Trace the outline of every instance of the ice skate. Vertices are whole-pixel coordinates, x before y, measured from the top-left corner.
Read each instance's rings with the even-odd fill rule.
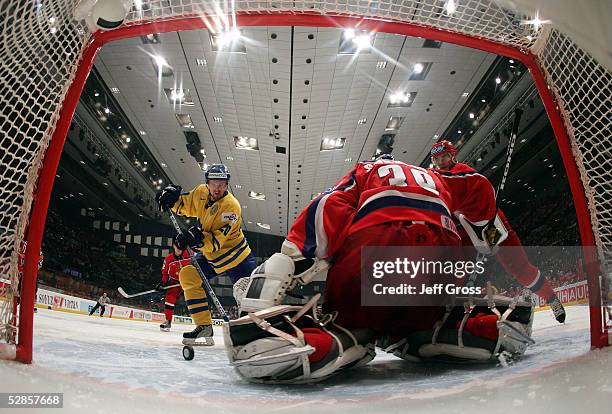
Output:
[[[164,323],[160,324],[160,330],[164,332],[169,332],[171,327],[171,322],[170,320],[166,320]]]
[[[185,345],[194,346],[214,346],[213,334],[213,330],[212,325],[199,325],[192,331],[183,333],[183,339],[182,343]]]

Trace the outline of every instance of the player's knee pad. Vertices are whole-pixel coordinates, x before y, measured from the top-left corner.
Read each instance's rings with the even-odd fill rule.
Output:
[[[234,288],[234,296],[240,298],[240,310],[246,312],[253,312],[282,304],[287,292],[295,288],[298,284],[305,285],[309,283],[319,274],[327,270],[329,266],[328,261],[317,259],[295,258],[283,253],[275,253],[269,259],[254,270],[243,293],[242,290],[243,284]],[[242,291],[237,292],[238,288]]]
[[[412,332],[403,337],[390,338],[385,336],[377,342],[379,348],[400,358],[412,361],[435,360],[457,362],[483,362],[498,361],[503,354],[515,358],[522,356],[528,345],[535,343],[531,338],[533,318],[533,308],[531,303],[505,297],[497,296],[494,301],[476,298],[456,298],[456,304],[461,306],[449,307],[443,319],[436,324],[432,330]],[[477,316],[489,322],[493,320],[492,328],[496,335],[485,334],[474,329],[469,329],[470,324]],[[495,316],[491,319],[486,316]]]
[[[230,362],[240,375],[248,381],[266,383],[305,383],[321,381],[347,368],[363,365],[374,358],[373,332],[368,330],[349,331],[330,322],[324,325],[317,319],[313,309],[318,295],[303,306],[280,305],[247,315],[224,325],[225,345]]]
[[[194,266],[189,265],[182,268],[179,273],[179,281],[181,285],[181,288],[185,291],[196,288],[200,288],[202,284],[202,280],[198,272]]]

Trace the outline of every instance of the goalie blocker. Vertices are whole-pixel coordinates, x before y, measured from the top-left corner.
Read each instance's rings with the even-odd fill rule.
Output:
[[[242,312],[254,312],[282,304],[288,292],[294,289],[298,284],[307,285],[318,275],[328,270],[330,264],[325,260],[304,258],[299,251],[292,243],[285,241],[282,246],[281,253],[276,253],[254,270],[250,278],[239,279],[234,287],[234,296]]]

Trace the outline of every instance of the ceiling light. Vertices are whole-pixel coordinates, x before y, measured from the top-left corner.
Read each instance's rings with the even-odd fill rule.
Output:
[[[477,160],[477,162],[483,161],[481,160],[483,159],[479,157]]]
[[[195,128],[195,127],[193,123],[189,114],[175,114],[177,121],[181,127],[188,128]]]
[[[159,38],[159,33],[152,33],[140,37],[143,44],[156,44],[161,43],[160,36]]]
[[[122,178],[119,178],[120,183],[121,182],[125,182],[126,181]]]
[[[230,45],[234,42],[240,39],[241,37],[240,31],[235,28],[228,31],[224,32],[217,35],[217,44],[219,48],[223,48]]]
[[[84,165],[85,165],[85,162],[82,160],[80,160],[80,163]]]
[[[438,134],[434,134],[433,139],[434,140],[438,139],[439,137],[439,135]]]
[[[231,156],[228,156],[227,155],[226,160],[230,161],[232,161],[235,159]]]
[[[376,65],[376,69],[382,69],[386,68],[387,64],[387,62],[385,61],[378,61]]]
[[[525,20],[521,21],[521,25],[522,24],[528,25],[527,24],[533,25],[533,29],[537,31],[540,27],[541,25],[545,24],[549,24],[552,22],[549,20],[540,20],[538,11],[536,11],[534,19],[530,20]]]
[[[156,65],[160,68],[169,66],[166,60],[162,56],[156,55],[152,57]]]
[[[390,95],[388,107],[410,107],[415,98],[417,93],[415,92],[406,93],[406,92],[399,91]]]
[[[495,165],[491,166],[491,169],[496,169],[497,167],[498,166]]]
[[[124,201],[122,202],[127,204],[127,201],[125,199],[121,200]]]
[[[513,58],[512,60],[511,58],[509,61],[510,64],[513,64],[514,62]]]
[[[105,114],[110,114],[110,112],[111,112],[109,108],[105,108],[104,111]]]
[[[202,58],[196,58],[196,62],[198,66],[203,66],[207,65],[207,63],[206,59]]]
[[[358,124],[361,125],[365,124],[367,122],[367,118],[363,118],[358,120]]]
[[[241,185],[237,184],[235,186],[236,189],[240,189],[243,187]]]
[[[343,36],[340,39],[339,49],[338,54],[356,54],[361,52],[366,53],[370,53],[369,49],[370,49],[372,42],[372,34],[364,31],[360,31],[358,32],[351,28],[344,30]]]
[[[350,158],[346,158],[345,161],[346,162],[351,162],[352,160],[352,158],[348,157]]]
[[[527,140],[524,138],[520,140],[520,143],[523,143]]]
[[[469,117],[470,119],[474,119],[475,118],[475,114],[473,113],[469,113]]]
[[[501,81],[500,77],[496,77],[495,79],[495,83],[498,84],[502,83],[501,82]]]
[[[269,229],[271,228],[269,224],[267,224],[258,222],[255,224],[260,227],[267,230],[271,230]]]
[[[131,140],[130,136],[129,138],[128,136],[125,140],[128,144]]]
[[[111,91],[116,94],[119,94],[120,92],[119,88],[115,87],[111,87]]]
[[[545,162],[548,161],[548,158],[545,158],[541,161]]]
[[[145,136],[146,134],[146,132],[142,130],[139,131],[140,135]]]
[[[335,150],[342,149],[344,146],[346,139],[347,138],[324,138],[322,141],[320,149],[322,151]]]
[[[253,199],[262,201],[266,199],[266,198],[265,194],[253,191],[249,191],[248,196]]]
[[[372,40],[370,36],[366,34],[356,36],[353,40],[353,41],[357,46],[358,50],[368,49],[371,45]]]
[[[108,186],[109,184],[107,182],[103,182],[103,184],[104,186]]]
[[[445,6],[445,10],[446,12],[449,16],[453,14],[456,10],[456,5],[454,0],[448,0]]]
[[[234,136],[234,142],[237,149],[254,150],[258,150],[258,143],[256,138],[239,136]]]
[[[214,122],[218,123],[222,123],[222,118],[220,117],[214,117],[213,120],[214,118]]]
[[[182,101],[185,95],[183,91],[184,90],[178,89],[179,90],[172,89],[170,96],[170,99],[173,101]]]
[[[161,166],[165,168],[166,166],[167,168],[167,164],[165,163],[161,163]]]
[[[99,92],[95,92],[94,95],[96,97],[98,97],[100,95]]]
[[[385,128],[385,131],[395,131],[399,130],[403,122],[404,118],[405,117],[393,116],[391,117],[390,117],[388,122]]]
[[[423,71],[424,67],[423,64],[419,63],[416,63],[413,68],[413,73],[418,74],[419,74]]]
[[[461,96],[464,98],[469,96],[469,92],[463,92]]]
[[[354,38],[355,38],[356,34],[355,35],[355,30],[351,28],[347,28],[349,29],[345,29],[343,35],[345,39],[350,40]]]
[[[486,101],[484,98],[482,99],[481,100],[482,103],[486,103]]]
[[[463,132],[460,130],[457,131],[459,135],[460,134]]]
[[[159,179],[158,182],[158,184],[161,184],[159,185],[163,184],[163,180],[161,179]]]

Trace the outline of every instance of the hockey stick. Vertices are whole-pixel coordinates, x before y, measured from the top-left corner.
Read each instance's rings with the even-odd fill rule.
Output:
[[[497,211],[499,208],[497,201],[504,189],[508,174],[517,137],[521,118],[523,113],[522,109],[517,107],[515,110],[515,114],[511,131],[511,135],[509,141],[506,156],[506,158],[503,175],[499,185],[496,191],[496,211],[494,217],[497,215]]]
[[[194,251],[187,245],[187,250],[189,254],[191,261],[192,265],[196,268],[202,280],[205,289],[208,295],[211,299],[217,310],[222,318],[225,322],[229,322],[229,317],[220,303],[209,282],[200,266],[195,257]],[[171,220],[177,232],[180,234],[183,233],[172,211],[168,210]]]
[[[158,292],[161,290],[166,290],[174,287],[178,287],[181,285],[179,284],[175,284],[173,285],[165,286],[160,288],[160,290],[154,289],[136,293],[132,294],[127,294],[122,287],[118,287],[118,292],[125,298],[130,298],[144,295],[153,293]]]
[[[517,137],[523,110],[517,107],[515,110],[514,118],[507,150],[505,163],[502,178],[495,193],[495,202],[496,200],[495,212],[492,219],[490,220],[489,224],[493,223],[499,209],[499,205],[498,202],[500,194],[503,192],[507,178]],[[470,287],[475,285],[478,275],[475,270],[474,270],[468,279],[466,286]],[[478,252],[476,259],[476,262],[483,261],[486,255],[484,253]]]

